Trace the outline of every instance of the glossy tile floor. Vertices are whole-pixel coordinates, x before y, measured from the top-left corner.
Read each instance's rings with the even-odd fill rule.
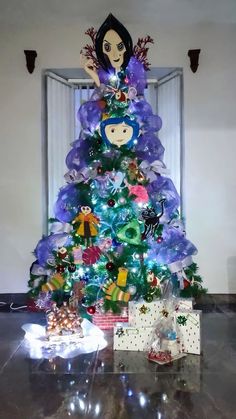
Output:
[[[150,419],[232,419],[236,418],[236,314],[232,309],[226,306],[223,310],[216,307],[210,312],[202,314],[202,342],[203,352],[201,356],[191,355],[179,360],[168,366],[160,366],[148,362],[145,358],[144,353],[120,351],[112,352],[112,336],[108,334],[109,346],[101,351],[67,360],[57,358],[50,360],[31,360],[24,345],[21,325],[28,322],[45,324],[44,315],[35,313],[0,313],[0,419],[56,419],[79,418],[124,419]]]

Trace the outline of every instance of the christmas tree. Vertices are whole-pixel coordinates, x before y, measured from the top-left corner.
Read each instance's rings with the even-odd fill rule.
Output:
[[[133,48],[132,40],[126,28],[110,14],[97,32],[92,27],[86,32],[92,38],[92,45],[86,45],[82,54],[84,68],[95,83],[96,87],[90,99],[79,108],[78,115],[81,125],[80,136],[73,144],[66,158],[68,171],[65,175],[67,184],[60,189],[55,206],[55,218],[49,220],[51,224],[51,233],[40,240],[35,249],[36,261],[32,264],[29,284],[30,290],[29,294],[40,302],[41,306],[47,305],[50,300],[61,303],[70,299],[71,303],[81,305],[91,315],[97,310],[118,312],[130,300],[143,298],[148,302],[165,295],[170,283],[176,295],[186,296],[197,296],[203,292],[201,277],[197,275],[197,267],[191,258],[197,251],[195,246],[186,238],[183,222],[180,218],[179,211],[180,200],[173,182],[166,175],[166,168],[163,162],[164,149],[156,134],[161,129],[161,118],[153,113],[152,109],[145,99],[146,75],[149,65],[147,58],[148,44],[154,42],[149,36],[139,39],[137,45]]]

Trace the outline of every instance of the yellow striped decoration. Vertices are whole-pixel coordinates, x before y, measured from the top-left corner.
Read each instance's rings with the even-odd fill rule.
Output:
[[[43,285],[42,286],[42,291],[44,292],[53,291],[62,287],[64,283],[65,282],[63,276],[59,273],[57,273],[51,277],[48,281],[48,282]]]
[[[121,287],[125,287],[127,283],[128,269],[123,267],[119,267],[118,270],[117,285]]]
[[[130,293],[124,292],[110,279],[106,281],[102,288],[105,294],[105,299],[107,299],[113,301],[121,301],[128,302],[130,298]]]

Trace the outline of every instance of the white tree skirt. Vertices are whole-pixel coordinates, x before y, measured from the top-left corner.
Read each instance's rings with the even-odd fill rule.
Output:
[[[104,334],[98,327],[94,325],[87,319],[83,319],[81,326],[82,326],[84,336],[82,339],[78,334],[64,336],[49,340],[46,335],[46,326],[42,326],[37,324],[29,323],[23,325],[22,328],[25,332],[25,338],[24,343],[25,347],[29,352],[31,359],[39,359],[43,358],[50,359],[58,356],[65,359],[76,357],[81,354],[85,354],[100,350],[107,346],[107,342],[104,338]]]

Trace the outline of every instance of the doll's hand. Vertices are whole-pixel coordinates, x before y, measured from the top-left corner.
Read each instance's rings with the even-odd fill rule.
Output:
[[[80,62],[82,66],[86,72],[94,81],[97,87],[101,86],[100,85],[100,81],[97,72],[96,68],[92,59],[90,58],[89,60],[87,57],[86,58],[82,52],[80,54]]]

